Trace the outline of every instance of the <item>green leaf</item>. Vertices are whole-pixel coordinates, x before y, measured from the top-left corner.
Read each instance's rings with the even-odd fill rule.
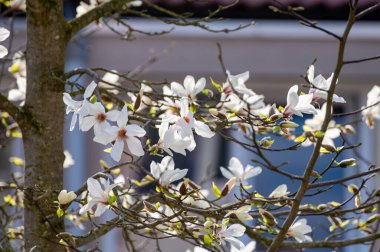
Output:
[[[65,213],[64,210],[63,210],[60,208],[58,208],[57,211],[57,215],[58,217],[62,217],[64,214]]]
[[[222,88],[221,85],[216,82],[211,78],[210,77],[211,81],[211,82],[217,90],[221,93],[222,92]]]
[[[316,133],[314,134],[317,138],[321,138],[324,137],[325,133],[321,131],[316,131],[318,132],[314,132]]]
[[[219,198],[221,197],[221,193],[219,189],[215,183],[213,181],[212,183],[213,191],[215,195]]]
[[[206,235],[204,235],[203,240],[205,245],[210,246],[212,245],[212,238],[211,240],[210,236]]]

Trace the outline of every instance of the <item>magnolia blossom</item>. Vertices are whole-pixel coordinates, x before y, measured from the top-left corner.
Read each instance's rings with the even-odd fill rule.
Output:
[[[192,136],[183,136],[186,134],[182,133],[183,129],[179,126],[175,124],[170,126],[168,122],[162,122],[159,128],[159,136],[160,138],[157,145],[160,149],[164,150],[167,153],[172,156],[173,155],[172,151],[179,153],[186,156],[186,150],[190,151],[194,150],[196,145],[194,140]]]
[[[374,128],[374,119],[380,120],[380,86],[376,85],[368,92],[367,97],[367,102],[366,107],[372,106],[369,108],[365,108],[362,112],[363,119],[370,128]],[[364,108],[363,106],[362,109]]]
[[[99,102],[97,102],[93,104],[89,103],[87,109],[87,115],[83,118],[82,123],[80,127],[82,131],[87,131],[94,127],[94,131],[96,135],[97,134],[101,131],[103,131],[108,128],[110,127],[110,123],[106,120],[115,121],[117,120],[120,114],[120,112],[116,110],[113,110],[106,112],[104,106]]]
[[[75,164],[75,162],[71,154],[68,150],[64,150],[64,155],[65,157],[63,165],[63,168],[68,168],[73,165]]]
[[[259,167],[254,167],[250,165],[248,165],[244,168],[242,164],[238,158],[234,157],[232,157],[229,162],[229,164],[228,169],[224,168],[225,167],[220,167],[221,172],[224,177],[228,179],[235,177],[239,180],[240,183],[244,184],[246,179],[247,180],[255,176],[259,175],[262,171],[263,170]]]
[[[141,83],[141,85],[140,90],[138,94],[140,97],[141,101],[137,111],[140,111],[144,109],[149,105],[153,105],[154,104],[153,101],[147,96],[143,94],[145,93],[149,93],[153,91],[153,89],[149,86],[143,83]],[[135,104],[137,99],[137,97],[135,93],[128,92],[127,94],[131,99],[132,104]]]
[[[154,178],[158,180],[159,180],[160,185],[167,187],[173,182],[182,179],[187,174],[188,170],[189,169],[181,169],[175,168],[174,160],[171,156],[167,156],[162,159],[161,163],[157,163],[154,161],[151,162],[150,167],[151,173]]]
[[[305,124],[306,128],[308,127],[313,131],[317,131],[321,130],[323,122],[324,122],[326,116],[327,104],[325,102],[320,110],[316,110],[317,112],[313,117],[312,119],[307,119],[305,120]],[[326,145],[330,146],[335,147],[334,140],[340,136],[340,129],[336,128],[335,125],[335,121],[331,120],[329,123],[328,129],[325,132],[323,140],[322,145]],[[310,146],[311,142],[307,140],[301,145],[306,146]]]
[[[247,71],[243,73],[236,75],[231,75],[229,71],[227,69],[227,80],[225,84],[223,86],[223,90],[227,90],[229,93],[231,88],[228,88],[228,85],[232,85],[233,89],[234,90],[239,93],[243,95],[243,98],[245,102],[249,104],[252,108],[250,109],[258,109],[264,107],[265,105],[263,101],[264,97],[263,95],[258,95],[252,90],[246,87],[245,83],[249,78],[249,72]]]
[[[218,233],[218,237],[224,246],[225,242],[229,242],[231,245],[240,249],[244,248],[244,243],[237,239],[236,237],[240,237],[244,235],[246,229],[243,225],[239,224],[233,224],[227,228],[227,226],[223,220],[221,231]]]
[[[119,94],[119,90],[114,86],[120,86],[119,78],[120,80],[120,78],[117,71],[116,70],[112,70],[109,72],[105,73],[98,85],[100,89],[106,89],[107,91],[108,92],[116,95]]]
[[[139,156],[144,156],[144,151],[142,145],[140,141],[137,137],[143,137],[146,133],[144,129],[137,125],[133,124],[127,125],[128,121],[128,109],[125,105],[120,112],[118,117],[116,121],[118,126],[111,126],[107,128],[103,131],[98,132],[94,137],[94,141],[98,142],[102,144],[108,144],[114,142],[111,152],[111,157],[116,161],[120,161],[122,153],[124,149],[124,142],[126,142],[130,152],[134,155]]]
[[[88,178],[87,181],[87,187],[89,195],[88,196],[87,201],[88,199],[87,204],[83,206],[80,210],[80,214],[84,214],[94,207],[95,206],[96,206],[96,210],[94,214],[97,217],[101,216],[107,209],[112,202],[110,194],[113,188],[114,188],[118,185],[116,184],[110,184],[110,180],[102,180],[103,183],[101,183],[97,180],[93,178]]]
[[[0,29],[0,42],[1,42],[5,40],[9,37],[10,33],[9,30],[6,29],[2,27]],[[8,52],[7,48],[2,45],[0,45],[0,58],[4,58],[8,53]]]
[[[305,234],[312,232],[312,228],[308,225],[307,224],[307,220],[304,218],[298,220],[292,224],[287,233],[287,235],[292,237],[296,239],[299,242],[311,242],[312,240],[312,238]]]
[[[19,77],[26,77],[26,62],[25,57],[22,51],[18,51],[13,55],[12,60],[12,64],[8,69],[9,72],[13,74],[16,79]]]
[[[298,85],[294,85],[289,89],[287,97],[287,104],[284,110],[284,115],[291,117],[294,114],[301,117],[303,116],[302,113],[311,114],[316,114],[317,112],[315,108],[311,103],[314,95],[310,94],[298,95]]]
[[[251,215],[248,213],[250,212],[252,207],[250,205],[246,205],[234,210],[230,211],[226,216],[231,218],[231,215],[235,217],[235,216],[241,221],[251,220],[253,219]]]
[[[26,79],[27,78],[19,76],[21,77],[17,77],[16,81],[18,89],[11,89],[8,94],[8,100],[15,102],[20,102],[20,106],[23,106],[25,101],[26,95],[26,86],[27,84]]]
[[[88,114],[87,113],[89,101],[86,99],[90,98],[94,91],[97,86],[96,82],[91,82],[85,90],[83,97],[84,99],[80,101],[77,101],[73,100],[69,93],[63,93],[63,100],[67,107],[66,108],[66,114],[73,112],[70,128],[71,132],[74,128],[78,119],[79,119],[79,126],[81,126],[83,117]]]
[[[230,252],[253,252],[256,248],[256,241],[253,241],[249,242],[246,246],[245,244],[244,248],[237,248],[231,245],[231,247]]]
[[[283,184],[279,186],[269,195],[269,198],[281,198],[287,196],[290,192],[287,191],[287,185],[285,184]]]
[[[314,77],[314,73],[315,69],[314,70],[314,65],[312,65],[308,68],[307,75],[308,80],[312,85],[308,93],[313,95],[313,100],[324,99],[322,100],[327,100],[328,92],[326,92],[330,89],[332,78],[333,80],[333,72],[331,75],[327,80],[321,75]],[[333,102],[343,103],[347,103],[343,97],[340,97],[335,94],[333,94]]]
[[[190,75],[189,75],[185,77],[183,85],[180,84],[176,82],[172,82],[170,86],[171,89],[173,93],[180,97],[184,97],[189,98],[192,102],[196,101],[196,95],[198,94],[205,88],[206,84],[206,79],[204,78],[199,79],[196,83],[194,77]]]
[[[77,196],[73,191],[67,192],[67,190],[63,190],[59,193],[58,198],[58,203],[61,205],[66,205],[74,200]]]

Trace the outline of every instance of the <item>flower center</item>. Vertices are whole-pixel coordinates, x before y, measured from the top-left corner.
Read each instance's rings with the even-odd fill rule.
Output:
[[[126,138],[126,133],[127,133],[125,129],[120,129],[118,132],[118,137],[119,139],[123,139]]]
[[[98,114],[96,119],[98,120],[96,121],[103,122],[106,120],[106,115],[102,113],[100,113]]]
[[[190,122],[190,118],[187,116],[183,116],[183,118],[188,125]]]

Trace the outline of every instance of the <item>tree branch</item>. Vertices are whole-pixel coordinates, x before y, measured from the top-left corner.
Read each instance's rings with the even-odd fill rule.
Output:
[[[131,2],[131,0],[110,0],[112,1],[107,1],[101,4],[95,8],[80,16],[72,20],[68,23],[69,27],[68,37],[70,38],[72,37],[79,31],[91,23],[103,17],[105,17],[109,16],[114,12],[121,9],[126,5],[124,4]]]
[[[0,96],[0,110],[2,110],[6,112],[10,115],[11,115],[14,120],[19,124],[23,124],[22,123],[24,120],[24,116],[22,115],[22,111],[15,105],[4,96],[1,93]]]

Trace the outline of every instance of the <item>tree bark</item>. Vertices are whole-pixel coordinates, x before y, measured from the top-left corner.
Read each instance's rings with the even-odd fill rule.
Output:
[[[63,0],[27,0],[27,46],[26,51],[27,73],[27,93],[25,105],[23,109],[26,115],[31,117],[35,125],[27,124],[22,126],[25,156],[25,187],[24,238],[26,251],[61,251],[56,234],[65,230],[63,220],[56,216],[57,206],[52,202],[57,201],[57,196],[63,186],[63,163],[64,159],[63,148],[64,106],[62,100],[62,94],[64,90],[64,82],[60,79],[64,72],[65,54],[67,43],[67,26],[63,14]]]

